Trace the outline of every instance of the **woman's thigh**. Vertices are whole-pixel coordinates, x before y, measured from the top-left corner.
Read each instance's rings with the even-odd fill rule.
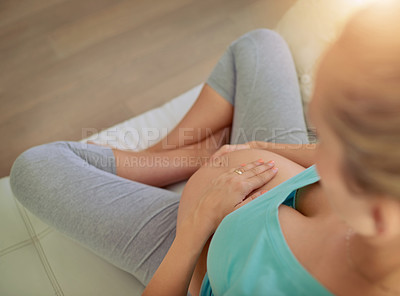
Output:
[[[175,236],[177,213],[180,196],[173,192],[124,179],[115,175],[115,162],[112,150],[106,147],[70,142],[56,142],[35,147],[28,150],[18,157],[13,166],[10,180],[12,189],[18,200],[34,214],[53,227],[79,242],[118,267],[132,274],[146,286],[166,254]]]

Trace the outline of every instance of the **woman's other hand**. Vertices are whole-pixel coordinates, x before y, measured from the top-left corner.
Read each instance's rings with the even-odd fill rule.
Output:
[[[209,162],[212,163],[216,161],[221,158],[224,154],[238,150],[249,149],[251,149],[251,146],[247,143],[243,144],[235,144],[231,145],[227,144],[224,145],[218,150],[210,157]]]
[[[208,239],[210,235],[214,232],[224,217],[264,193],[265,192],[258,190],[276,176],[277,170],[274,166],[274,162],[270,161],[266,163],[261,159],[248,164],[244,164],[237,168],[231,169],[214,179],[200,192],[201,196],[197,204],[195,204],[187,211],[190,213],[177,229],[177,234],[179,234],[181,228],[190,228],[196,232],[202,242]]]

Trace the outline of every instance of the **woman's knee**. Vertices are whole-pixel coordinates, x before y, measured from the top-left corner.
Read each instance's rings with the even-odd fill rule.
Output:
[[[286,42],[280,34],[273,30],[264,28],[260,28],[246,33],[233,42],[232,45],[234,47],[239,45],[239,47],[246,46],[254,46],[266,48],[271,47],[276,47],[289,48]]]
[[[10,185],[13,192],[16,197],[21,203],[25,203],[27,199],[32,197],[38,186],[41,186],[40,182],[45,169],[49,163],[49,157],[54,157],[56,154],[59,147],[66,144],[63,142],[54,142],[33,147],[25,151],[21,154],[18,157],[14,162],[10,174]]]

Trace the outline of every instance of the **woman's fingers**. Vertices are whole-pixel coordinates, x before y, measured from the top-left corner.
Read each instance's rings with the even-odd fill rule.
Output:
[[[248,179],[249,178],[259,174],[263,172],[267,169],[274,167],[275,163],[273,160],[271,160],[266,163],[265,163],[263,159],[258,159],[258,160],[245,165],[241,164],[243,171],[244,169],[245,175]]]
[[[237,144],[231,145],[228,144],[224,145],[216,152],[210,157],[210,160],[214,160],[222,156],[227,153],[238,150],[250,149],[250,145],[246,144]]]
[[[239,175],[241,175],[242,179],[249,178],[253,177],[260,174],[269,169],[275,166],[275,162],[272,160],[265,163],[263,159],[259,159],[256,161],[252,162],[248,164],[241,164],[241,168],[236,168],[232,170],[233,172],[238,173],[239,170],[243,173]]]
[[[275,175],[278,170],[274,168],[275,164],[273,160],[266,163],[261,159],[257,160],[248,164],[242,164],[240,168],[232,169],[228,174],[229,178],[234,181],[235,186],[242,194],[246,195],[256,189],[261,187],[265,184],[269,182]]]
[[[248,179],[248,181],[251,185],[254,188],[258,188],[269,182],[272,178],[273,179],[278,171],[278,167],[263,166],[264,168],[264,170],[259,173],[256,174],[252,177]]]

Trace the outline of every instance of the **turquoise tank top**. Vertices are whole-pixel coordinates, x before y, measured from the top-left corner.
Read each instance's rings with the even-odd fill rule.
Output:
[[[278,207],[283,203],[294,207],[296,190],[307,185],[317,182],[320,178],[314,165],[280,184],[258,198],[226,216],[217,229],[210,243],[207,260],[207,272],[202,283],[200,295],[204,296],[215,295],[249,295],[253,296],[276,295],[333,295],[308,272],[300,263],[291,251],[284,238],[278,218]]]

